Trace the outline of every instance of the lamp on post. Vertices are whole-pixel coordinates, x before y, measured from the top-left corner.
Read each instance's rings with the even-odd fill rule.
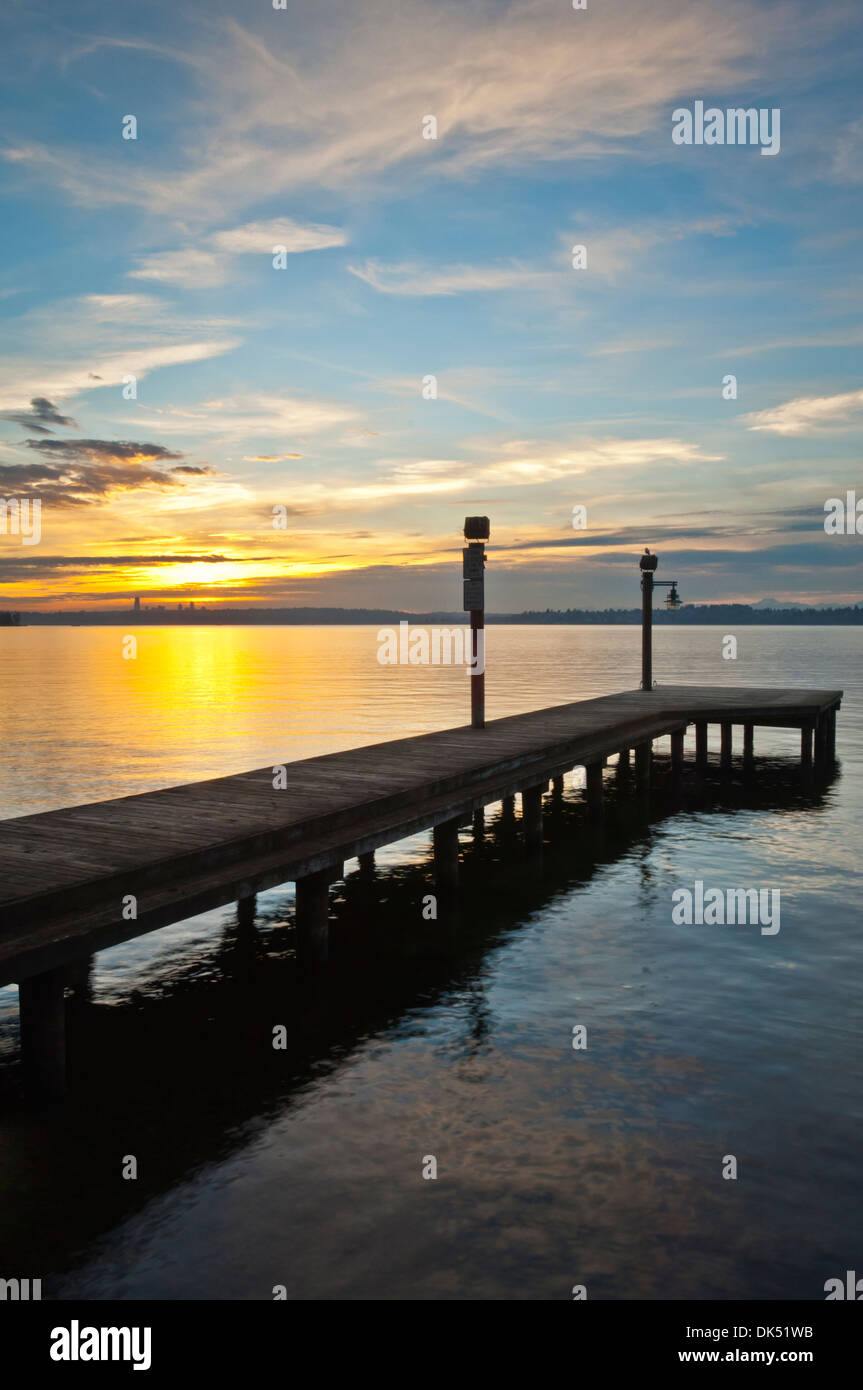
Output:
[[[490,523],[488,517],[465,517],[464,536],[468,544],[463,550],[463,609],[470,612],[471,628],[471,657],[470,680],[471,702],[471,724],[474,729],[485,728],[484,596],[485,542],[490,537]]]
[[[649,690],[653,689],[652,672],[652,627],[653,593],[654,587],[667,587],[669,591],[664,604],[669,610],[676,610],[681,604],[676,580],[670,581],[654,581],[654,574],[658,564],[658,557],[647,548],[640,559],[642,599],[642,690]]]

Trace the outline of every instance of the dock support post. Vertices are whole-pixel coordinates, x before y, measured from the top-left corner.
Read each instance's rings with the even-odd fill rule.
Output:
[[[237,901],[237,918],[238,926],[241,931],[250,931],[254,925],[256,910],[256,895],[252,894]]]
[[[331,879],[336,876],[331,869],[314,872],[296,880],[296,908],[297,952],[299,959],[320,964],[327,961],[329,952],[329,888]]]
[[[814,750],[816,766],[822,771],[832,767],[835,757],[835,710],[828,710],[817,716],[814,733]]]
[[[676,730],[671,733],[671,763],[673,775],[678,776],[682,773],[684,761],[684,739],[685,729]]]
[[[828,740],[826,715],[822,714],[816,718],[814,729],[814,758],[816,767],[819,771],[823,771],[827,763],[827,752]]]
[[[362,899],[370,899],[374,894],[376,883],[376,867],[375,852],[372,850],[358,855],[358,873],[357,882],[360,895]]]
[[[805,725],[801,727],[801,765],[804,770],[810,770],[812,766],[813,756],[813,727],[810,725]]]
[[[752,772],[754,765],[754,725],[750,722],[744,723],[743,740],[743,752],[744,770],[748,772]]]
[[[472,818],[472,830],[473,838],[476,843],[482,843],[485,831],[485,810],[482,806],[474,810]]]
[[[603,762],[589,763],[586,769],[588,807],[591,814],[597,821],[603,817]]]
[[[89,955],[80,958],[66,968],[65,986],[73,991],[74,1000],[76,1004],[88,1002],[92,999],[92,973],[95,956]]]
[[[66,1011],[64,989],[67,971],[62,967],[25,979],[19,983],[19,1007],[22,1059],[27,1085],[35,1092],[51,1098],[60,1098],[66,1090]]]
[[[636,782],[639,790],[646,791],[650,786],[652,762],[652,741],[636,745],[635,760]]]
[[[617,770],[621,775],[628,774],[630,770],[630,749],[628,746],[623,748],[619,752]]]
[[[543,844],[543,829],[542,806],[543,785],[539,784],[522,790],[522,817],[526,849],[530,855],[534,856],[542,852]]]
[[[552,792],[555,800],[558,801],[562,798],[564,791],[564,778],[562,774],[552,778]]]
[[[453,896],[458,886],[459,854],[459,841],[458,836],[459,820],[455,818],[441,823],[435,827],[433,832],[435,881],[438,895],[445,898]]]
[[[707,772],[708,760],[708,724],[703,721],[697,721],[696,726],[696,769],[699,775],[703,775]]]
[[[833,709],[827,709],[827,763],[828,767],[832,767],[837,759],[837,712]]]
[[[507,825],[511,825],[514,819],[515,809],[515,799],[514,795],[503,796],[501,803],[502,807],[502,819]]]
[[[726,772],[730,771],[732,759],[732,733],[733,727],[730,722],[724,721],[721,725],[720,766],[722,771]]]

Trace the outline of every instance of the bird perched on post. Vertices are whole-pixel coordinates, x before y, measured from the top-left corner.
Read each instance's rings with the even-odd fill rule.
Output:
[[[643,571],[648,571],[652,572],[656,570],[658,563],[658,557],[650,552],[649,548],[645,548],[644,554],[640,559],[640,569]]]

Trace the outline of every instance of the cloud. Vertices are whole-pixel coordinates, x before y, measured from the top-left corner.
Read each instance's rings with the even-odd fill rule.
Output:
[[[39,433],[51,434],[48,424],[78,429],[76,422],[70,417],[61,415],[55,405],[48,398],[38,396],[31,399],[29,410],[0,412],[0,419],[6,420]]]
[[[9,145],[4,158],[89,206],[128,203],[162,217],[212,223],[265,191],[272,197],[310,186],[340,189],[392,176],[461,178],[479,171],[552,160],[592,161],[651,153],[661,128],[668,148],[667,118],[673,102],[692,91],[746,91],[763,71],[765,56],[811,75],[816,35],[823,43],[825,23],[834,34],[843,20],[794,6],[794,22],[775,26],[771,10],[733,2],[656,0],[646,12],[642,0],[620,0],[613,6],[597,6],[588,19],[567,8],[524,0],[504,6],[435,0],[370,0],[361,6],[340,6],[334,23],[331,6],[319,6],[300,27],[249,17],[245,27],[231,19],[216,23],[170,56],[188,61],[193,88],[176,121],[185,134],[173,168],[148,160],[144,146],[133,164],[120,149],[102,158],[25,139]],[[429,112],[438,118],[438,140],[422,139],[422,119]]]
[[[442,266],[416,263],[387,264],[371,259],[360,265],[349,265],[346,269],[380,293],[410,296],[447,296],[469,292],[498,292],[502,290],[537,290],[588,287],[598,278],[613,283],[649,250],[700,235],[719,237],[734,235],[740,224],[739,220],[720,216],[685,222],[655,221],[638,229],[593,227],[561,236],[561,249],[555,264],[544,267],[530,266],[514,261],[506,264]],[[571,267],[571,247],[577,244],[587,246],[587,269],[576,273]]]
[[[141,294],[94,294],[49,304],[6,322],[6,339],[15,342],[15,351],[0,357],[0,411],[9,412],[25,411],[34,398],[68,399],[93,390],[113,386],[121,387],[129,374],[141,380],[157,369],[208,359],[239,347],[239,339],[227,332],[229,325],[219,318],[197,319],[187,313],[178,314],[160,298]]]
[[[337,227],[317,223],[302,224],[290,218],[285,217],[266,221],[254,222],[212,234],[210,244],[220,250],[230,254],[271,254],[275,245],[284,246],[289,255],[346,245],[347,239],[345,232]]]
[[[263,393],[247,393],[206,401],[184,410],[167,410],[152,419],[139,415],[137,424],[168,433],[219,435],[227,438],[271,437],[286,436],[292,439],[319,434],[355,421],[358,413],[351,407],[325,400],[274,395]],[[279,457],[292,457],[287,452]]]
[[[66,440],[53,439],[45,440],[26,439],[24,443],[26,447],[37,450],[53,459],[67,459],[73,461],[135,461],[172,460],[182,458],[182,454],[172,451],[161,445],[156,444],[94,439]]]
[[[423,267],[416,263],[389,265],[370,260],[361,266],[348,265],[347,269],[354,275],[381,293],[414,296],[446,296],[468,292],[486,292],[507,289],[538,289],[560,279],[564,271],[538,271],[514,264],[509,266],[429,266]]]
[[[863,408],[863,389],[830,396],[796,398],[779,406],[743,416],[749,430],[766,432],[786,436],[796,436],[852,427],[858,423],[858,417]]]
[[[188,288],[212,288],[222,285],[226,279],[227,257],[199,248],[190,247],[182,250],[159,252],[151,254],[139,262],[136,268],[128,272],[130,278],[135,278],[182,285]]]
[[[289,255],[344,245],[348,238],[340,228],[316,223],[303,224],[287,218],[255,222],[213,233],[200,243],[177,250],[152,253],[140,261],[135,269],[129,272],[130,277],[180,285],[187,288],[210,288],[222,285],[227,280],[232,255],[256,255],[270,259],[276,247],[284,248]]]
[[[66,440],[41,438],[24,440],[24,446],[42,456],[38,463],[0,464],[0,490],[38,495],[44,503],[60,508],[89,506],[104,502],[117,494],[155,486],[161,490],[181,487],[185,476],[211,475],[213,471],[209,466],[177,464],[166,469],[166,464],[182,459],[183,455],[158,444],[96,439]]]
[[[262,455],[244,456],[244,462],[279,462],[291,459],[296,460],[301,459],[304,455],[297,453],[289,453],[280,455]]]

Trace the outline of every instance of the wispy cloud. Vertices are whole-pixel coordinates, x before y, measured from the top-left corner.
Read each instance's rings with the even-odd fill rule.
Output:
[[[517,265],[503,266],[422,266],[416,263],[390,265],[368,260],[364,265],[347,267],[351,273],[381,293],[410,296],[446,296],[469,292],[486,292],[507,289],[534,289],[548,285],[552,280],[559,280],[563,272],[540,271]]]
[[[297,254],[345,245],[348,239],[344,231],[336,227],[315,223],[301,224],[290,217],[250,223],[214,233],[200,241],[180,249],[153,253],[141,259],[135,268],[129,272],[130,277],[174,284],[193,289],[217,287],[227,281],[232,258],[241,255],[271,258],[277,246],[287,254]]]
[[[863,408],[863,389],[830,396],[814,397],[799,397],[776,407],[748,414],[744,418],[750,430],[767,432],[787,436],[807,435],[825,431],[849,428],[857,425]]]
[[[121,386],[129,374],[140,380],[160,368],[199,361],[231,351],[241,342],[222,320],[214,318],[198,320],[177,313],[161,299],[146,295],[87,295],[46,306],[6,322],[7,340],[15,343],[15,351],[0,357],[0,409],[7,414],[30,410],[33,397],[65,400],[104,386]]]
[[[242,207],[261,187],[276,195],[304,186],[335,187],[363,183],[406,166],[415,174],[456,177],[538,160],[631,157],[641,137],[654,137],[660,115],[678,95],[696,90],[732,92],[749,83],[764,51],[813,55],[801,31],[824,24],[824,17],[798,7],[793,31],[772,24],[770,13],[733,0],[719,8],[705,0],[693,0],[683,9],[671,0],[655,0],[647,14],[640,0],[622,0],[586,15],[528,0],[502,7],[425,0],[373,0],[340,12],[333,26],[326,6],[300,28],[286,23],[281,35],[270,11],[265,30],[226,19],[188,48],[164,56],[185,58],[198,90],[185,115],[182,164],[172,169],[127,159],[122,151],[106,159],[25,139],[9,143],[5,158],[90,206],[129,203],[166,217],[211,221],[227,207]],[[438,119],[439,139],[422,140],[422,117],[430,112]]]

